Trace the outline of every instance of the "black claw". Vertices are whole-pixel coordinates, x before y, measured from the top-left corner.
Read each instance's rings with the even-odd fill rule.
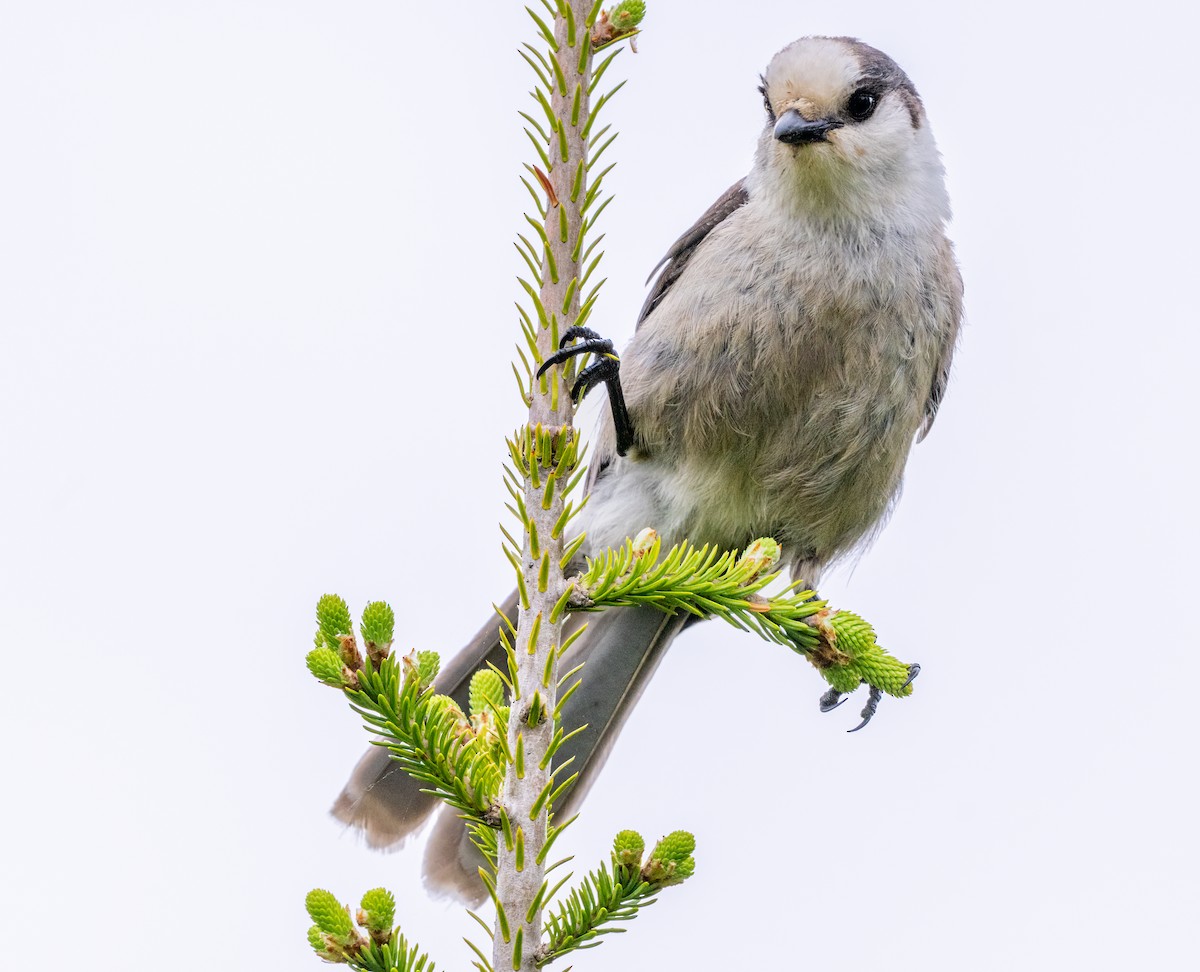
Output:
[[[883,692],[877,686],[872,686],[869,693],[868,702],[860,714],[862,717],[862,722],[853,729],[847,731],[849,732],[856,732],[863,728],[869,723],[876,713],[877,708]]]
[[[559,343],[560,351],[573,341],[579,338],[584,338],[590,340],[605,340],[599,333],[585,326],[572,325],[562,336]]]
[[[920,664],[914,663],[909,666],[909,675],[906,681],[901,685],[900,689],[901,691],[912,683],[916,677],[920,674],[921,668]]]
[[[846,698],[839,692],[831,687],[826,693],[822,695],[819,701],[819,708],[822,713],[827,713],[832,711],[845,702]]]
[[[571,392],[572,401],[578,404],[591,388],[602,382],[607,385],[616,438],[617,455],[625,456],[634,442],[635,435],[624,399],[620,381],[620,362],[611,340],[605,339],[588,327],[572,326],[562,335],[559,350],[546,358],[535,376],[540,379],[550,367],[563,363],[572,357],[586,353],[595,353],[599,359],[583,370],[577,377]],[[567,345],[581,338],[578,343]]]
[[[572,400],[577,404],[595,385],[612,381],[619,377],[619,360],[612,356],[606,355],[583,370],[579,375],[571,391]]]
[[[568,347],[561,347],[559,351],[547,357],[536,373],[536,377],[540,378],[552,366],[563,363],[572,357],[587,353],[593,353],[611,355],[615,352],[612,341],[595,336]],[[571,334],[573,328],[568,330],[567,335]],[[564,341],[569,340],[569,337],[564,337]]]

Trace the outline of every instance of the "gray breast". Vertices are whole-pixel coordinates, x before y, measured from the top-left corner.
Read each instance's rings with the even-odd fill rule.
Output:
[[[714,229],[691,256],[685,271],[661,300],[622,357],[627,399],[644,448],[640,459],[661,469],[661,487],[688,510],[681,518],[691,540],[736,545],[768,532],[824,559],[853,544],[882,516],[899,484],[901,471],[920,421],[940,346],[925,292],[923,260],[912,246],[871,237],[840,246],[795,230],[781,251],[778,234],[755,224],[766,217],[745,205]]]

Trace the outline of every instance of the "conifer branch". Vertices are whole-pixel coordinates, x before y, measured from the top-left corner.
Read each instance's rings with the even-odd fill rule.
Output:
[[[535,285],[522,283],[535,313],[524,315],[526,336],[533,358],[521,387],[529,389],[527,426],[509,440],[510,457],[519,487],[514,498],[522,532],[520,551],[510,541],[505,553],[518,569],[519,604],[516,631],[509,645],[513,718],[508,719],[507,751],[521,756],[521,773],[510,762],[499,801],[512,830],[512,839],[498,840],[494,899],[498,914],[493,936],[492,966],[530,972],[537,968],[545,897],[545,849],[557,832],[549,826],[550,800],[561,788],[547,755],[561,733],[553,718],[558,702],[557,665],[563,618],[555,607],[564,595],[564,530],[573,510],[567,499],[582,458],[577,434],[572,426],[574,407],[570,392],[576,365],[554,369],[538,380],[533,369],[558,349],[559,338],[579,318],[588,169],[586,128],[590,125],[592,27],[599,8],[589,0],[557,0],[545,4],[554,14],[552,26],[530,9],[530,14],[548,46],[530,61],[539,85],[533,94],[545,113],[548,129],[538,124],[527,130],[545,170],[534,165],[533,173],[547,198],[537,220],[527,217],[542,245]]]
[[[667,612],[685,611],[700,617],[719,617],[735,627],[754,632],[763,638],[789,647],[806,657],[838,693],[850,693],[863,684],[898,698],[912,694],[913,666],[890,655],[876,642],[874,629],[860,617],[847,611],[833,611],[799,580],[770,596],[763,591],[779,578],[780,545],[771,538],[758,538],[741,554],[683,542],[663,552],[656,532],[648,528],[621,547],[588,560],[586,571],[574,580],[563,610],[587,611],[619,606],[648,605]]]
[[[346,964],[351,968],[365,972],[433,972],[433,966],[426,954],[422,954],[416,944],[410,944],[398,927],[393,927],[395,904],[393,895],[381,887],[365,893],[354,919],[348,906],[343,906],[333,894],[320,888],[310,891],[306,898],[306,909],[314,923],[308,931],[309,943],[320,958],[328,962]]]
[[[656,894],[664,887],[680,883],[693,873],[695,840],[691,833],[676,831],[660,840],[643,865],[644,840],[636,831],[626,830],[616,835],[610,864],[601,866],[586,877],[580,885],[571,890],[546,921],[547,939],[539,955],[540,966],[574,950],[595,947],[599,935],[625,931],[618,927],[610,927],[613,923],[633,920],[640,909],[654,903]]]

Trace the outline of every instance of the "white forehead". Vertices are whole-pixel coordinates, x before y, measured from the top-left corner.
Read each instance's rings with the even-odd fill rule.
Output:
[[[772,100],[777,104],[803,98],[816,102],[836,102],[855,86],[862,72],[862,66],[855,52],[841,40],[832,38],[814,37],[796,41],[776,54],[768,66],[764,78]]]

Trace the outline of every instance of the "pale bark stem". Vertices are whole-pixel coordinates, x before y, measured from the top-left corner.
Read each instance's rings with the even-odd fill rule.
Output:
[[[509,936],[506,942],[497,921],[493,942],[493,966],[497,972],[509,969],[533,972],[542,936],[541,908],[526,917],[544,881],[545,865],[537,860],[546,842],[547,813],[532,814],[532,808],[549,780],[549,769],[539,769],[554,732],[552,713],[557,701],[558,662],[551,661],[549,679],[545,679],[548,657],[556,653],[563,625],[549,623],[551,611],[565,587],[559,563],[563,553],[563,538],[551,539],[552,529],[564,509],[560,491],[556,489],[548,509],[542,509],[548,469],[543,462],[539,489],[526,482],[525,505],[540,541],[540,552],[549,557],[549,580],[544,591],[538,590],[539,559],[533,558],[528,534],[524,546],[524,576],[530,604],[520,609],[515,646],[518,681],[509,719],[509,750],[516,752],[519,735],[524,753],[524,777],[519,779],[510,765],[501,797],[515,836],[519,827],[524,845],[522,870],[516,868],[517,847],[509,850],[502,834],[499,840],[497,895],[509,920]],[[556,134],[549,145],[551,168],[548,175],[559,206],[548,205],[545,227],[558,277],[552,280],[550,258],[543,257],[541,299],[548,317],[556,326],[539,331],[538,346],[543,358],[556,351],[555,340],[575,321],[581,301],[578,285],[567,302],[571,281],[579,276],[580,267],[572,257],[584,222],[579,208],[586,196],[586,180],[575,186],[579,163],[586,163],[586,143],[580,134],[588,119],[588,88],[591,72],[590,52],[580,69],[580,53],[592,4],[586,0],[567,0],[574,16],[577,43],[570,45],[565,17],[555,19],[558,63],[566,80],[565,94],[556,84],[550,93],[552,109],[567,133],[567,158],[564,162]],[[562,369],[554,368],[547,375],[547,392],[542,394],[534,381],[528,422],[531,429],[558,430],[571,427],[574,410]],[[526,719],[535,693],[541,695],[546,716],[538,726],[530,727]],[[520,929],[523,953],[515,961],[513,944]],[[577,86],[581,97],[575,125],[571,121]],[[539,615],[541,622],[535,644],[530,645],[530,634]],[[566,214],[566,240],[562,235],[560,210]]]

